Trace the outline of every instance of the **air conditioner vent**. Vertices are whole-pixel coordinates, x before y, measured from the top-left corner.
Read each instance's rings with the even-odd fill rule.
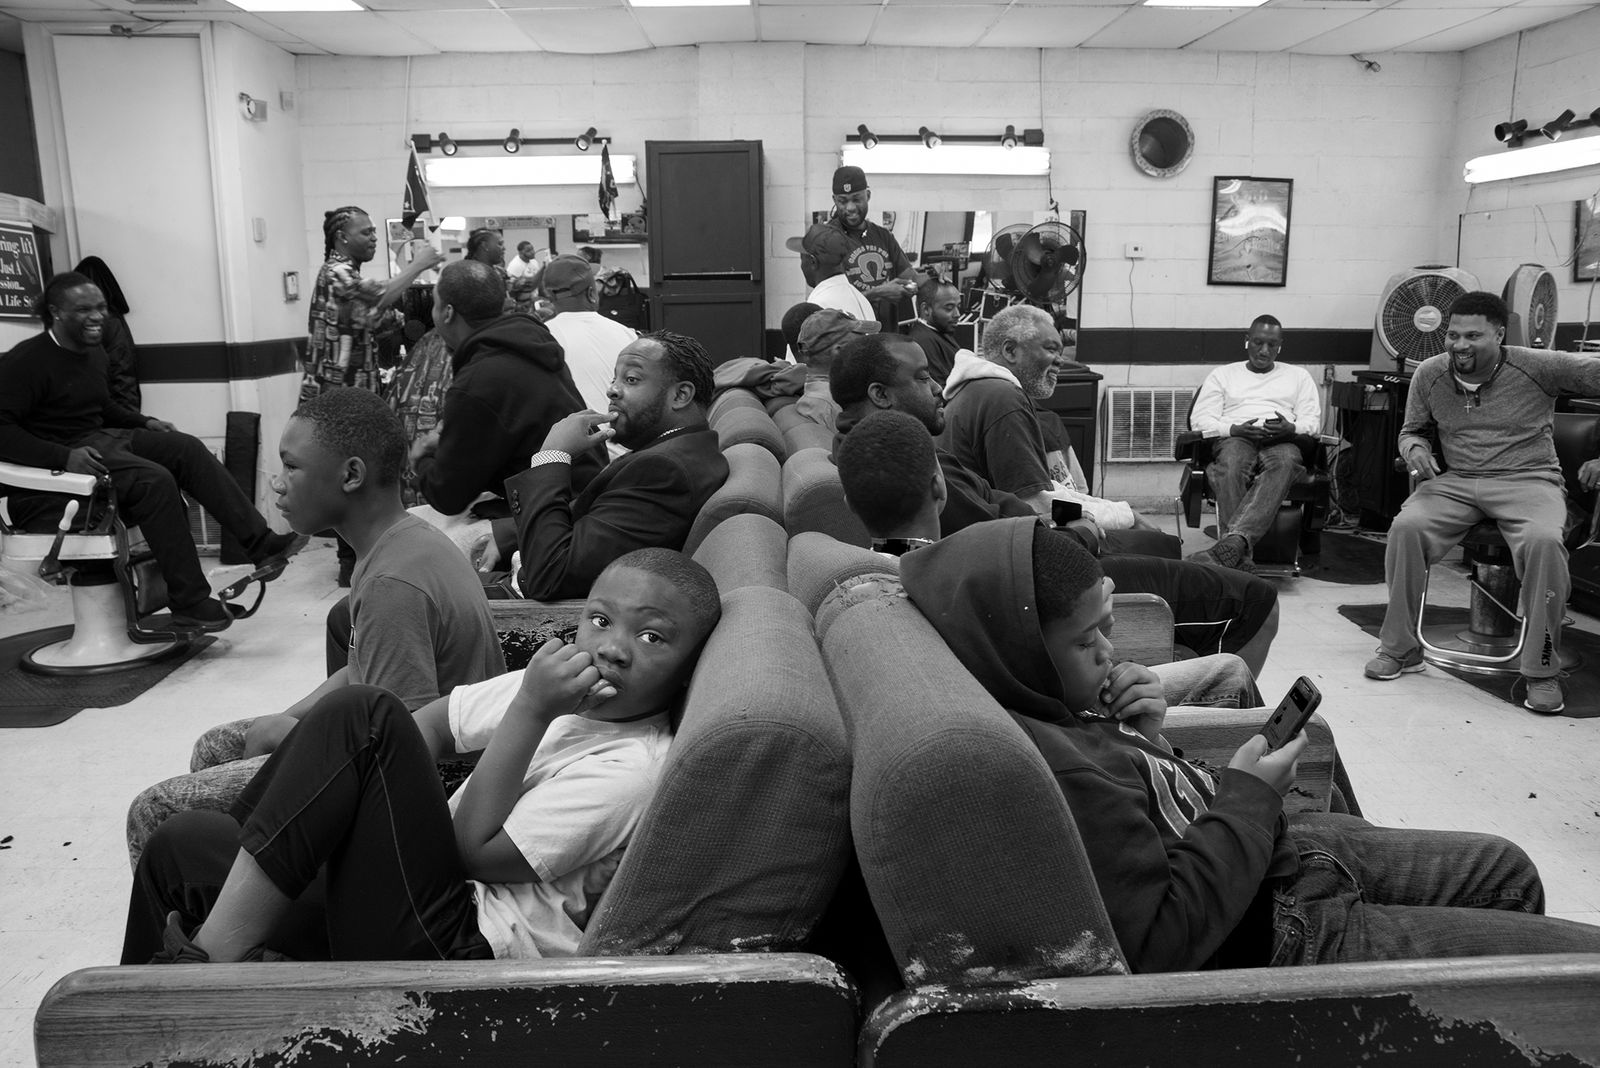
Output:
[[[1187,429],[1187,418],[1194,391],[1189,389],[1134,387],[1114,387],[1107,390],[1107,414],[1106,461],[1111,462],[1133,462],[1172,461],[1175,436]]]

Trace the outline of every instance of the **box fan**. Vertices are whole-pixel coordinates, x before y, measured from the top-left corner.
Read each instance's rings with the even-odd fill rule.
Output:
[[[1444,351],[1443,332],[1450,305],[1464,293],[1479,289],[1478,279],[1466,270],[1442,265],[1422,265],[1393,275],[1385,284],[1376,312],[1370,363],[1371,371],[1411,372],[1421,361]]]
[[[1554,347],[1554,337],[1557,321],[1558,297],[1556,281],[1552,273],[1540,264],[1526,263],[1519,266],[1507,280],[1502,295],[1509,309],[1505,343],[1509,345],[1549,349]]]

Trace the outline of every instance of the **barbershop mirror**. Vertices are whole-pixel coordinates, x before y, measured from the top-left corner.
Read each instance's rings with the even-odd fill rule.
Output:
[[[409,260],[408,242],[423,239],[443,253],[446,264],[464,257],[469,234],[479,226],[497,230],[502,236],[507,267],[518,254],[518,245],[525,240],[531,243],[541,264],[558,255],[580,253],[585,247],[597,251],[602,274],[625,269],[642,289],[649,285],[648,226],[639,185],[623,185],[608,219],[599,212],[594,186],[439,188],[431,190],[432,228],[420,222],[408,236],[396,219],[389,224],[391,277]],[[419,281],[435,282],[437,272],[428,272]]]
[[[956,285],[963,295],[963,318],[988,318],[999,306],[992,296],[985,302],[985,266],[994,236],[1013,226],[1006,238],[1051,219],[1050,213],[977,209],[968,211],[932,210],[884,211],[875,220],[891,230],[904,251],[920,271],[929,272]],[[1081,287],[1069,283],[1080,276],[1085,264],[1074,263],[1071,271],[1064,271],[1045,299],[1063,326],[1076,329],[1081,305]],[[1070,223],[1075,215],[1080,233],[1083,225],[1080,213],[1070,213],[1061,220]]]
[[[1458,265],[1476,275],[1483,289],[1499,294],[1520,264],[1540,264],[1554,275],[1557,294],[1556,322],[1568,325],[1555,331],[1555,348],[1577,351],[1585,319],[1600,314],[1593,306],[1600,280],[1600,196],[1591,196],[1582,200],[1560,199],[1533,204],[1464,212],[1460,217]],[[1600,322],[1589,329],[1590,343],[1600,343]]]

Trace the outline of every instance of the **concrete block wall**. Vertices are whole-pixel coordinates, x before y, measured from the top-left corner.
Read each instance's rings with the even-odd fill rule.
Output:
[[[1494,140],[1493,129],[1498,122],[1526,118],[1532,131],[1569,107],[1581,117],[1600,106],[1600,8],[1494,41],[1462,53],[1462,71],[1444,195],[1439,206],[1439,227],[1453,238],[1460,226],[1463,267],[1475,271],[1484,287],[1498,293],[1517,264],[1534,261],[1550,268],[1558,284],[1560,321],[1583,322],[1592,286],[1574,281],[1571,266],[1575,232],[1575,202],[1600,194],[1600,177],[1594,168],[1469,186],[1461,180],[1461,169],[1469,158],[1526,149],[1507,149]],[[1600,136],[1600,130],[1582,129],[1566,136]],[[1529,146],[1545,143],[1536,132]]]
[[[1051,191],[1063,209],[1089,212],[1084,321],[1091,326],[1233,326],[1265,306],[1296,327],[1363,327],[1384,280],[1396,269],[1445,254],[1436,208],[1454,134],[1454,103],[1461,62],[1456,54],[1388,55],[1378,75],[1346,57],[1100,50],[866,48],[763,43],[672,48],[597,57],[535,54],[437,55],[408,60],[305,56],[297,59],[308,226],[313,251],[320,250],[320,212],[339,203],[398,204],[407,133],[446,130],[456,137],[501,136],[514,125],[527,136],[566,134],[592,122],[616,138],[612,149],[640,154],[649,138],[760,138],[765,151],[769,326],[805,292],[796,257],[782,245],[830,202],[830,181],[844,137],[863,121],[878,132],[998,133],[1005,124],[1043,127],[1054,156],[1053,190],[1040,178],[872,176],[875,210],[1045,211]],[[1296,179],[1288,286],[1278,291],[1205,285],[1212,175],[1245,174]],[[1128,160],[1128,143],[1136,117],[1156,106],[1180,109],[1196,129],[1196,159],[1183,174],[1166,182],[1147,179]],[[1146,244],[1150,257],[1133,263],[1120,255],[1129,240]]]

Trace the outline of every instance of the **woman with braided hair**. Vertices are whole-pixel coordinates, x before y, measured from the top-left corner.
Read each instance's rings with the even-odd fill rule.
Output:
[[[346,206],[325,212],[323,224],[325,260],[317,276],[309,311],[308,343],[302,367],[301,402],[307,401],[333,388],[351,386],[379,390],[376,336],[382,326],[400,326],[399,313],[388,311],[419,275],[442,261],[432,246],[421,246],[412,262],[389,282],[361,278],[361,265],[373,259],[379,243],[377,229],[366,212],[357,206]],[[355,559],[354,551],[340,538],[338,545],[340,587],[349,586]]]

